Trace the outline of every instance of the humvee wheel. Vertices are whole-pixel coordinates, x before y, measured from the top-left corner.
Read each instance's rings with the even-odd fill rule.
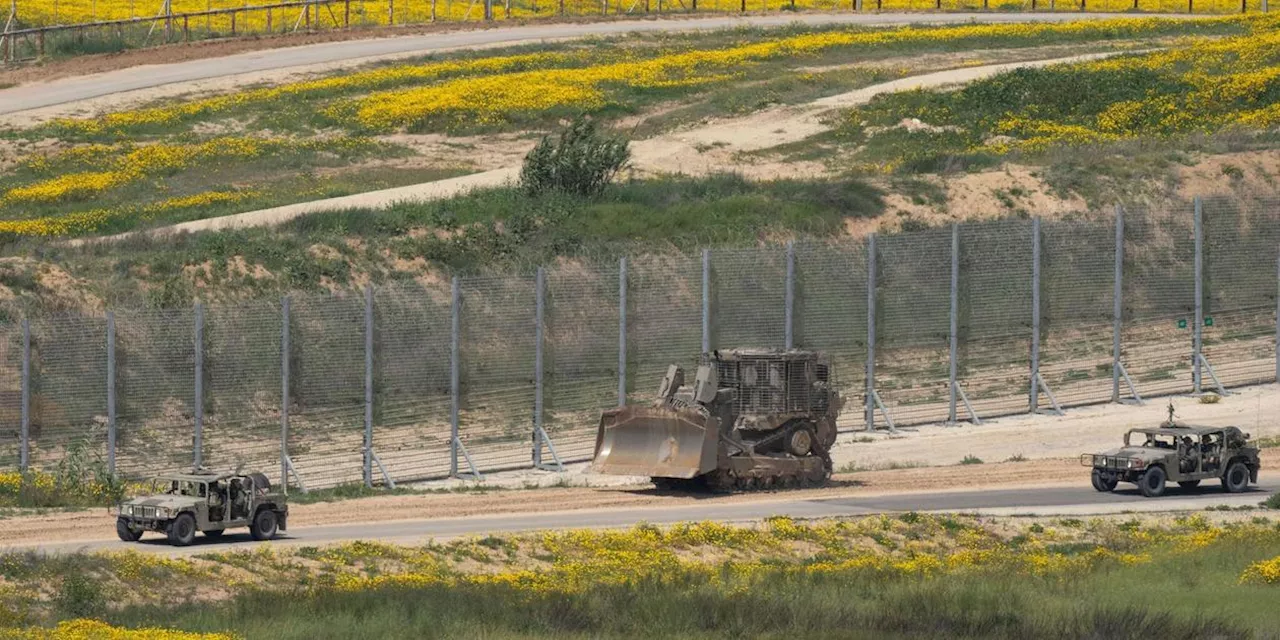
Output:
[[[1094,488],[1100,492],[1110,492],[1114,490],[1119,481],[1113,476],[1104,476],[1100,471],[1095,469],[1091,475],[1091,481]]]
[[[1201,481],[1199,480],[1193,480],[1189,481],[1181,481],[1177,483],[1181,488],[1188,489],[1192,489],[1198,487]]]
[[[128,521],[124,518],[118,518],[116,529],[118,536],[123,542],[135,542],[139,540],[143,531],[133,531],[128,525]]]
[[[1139,486],[1144,496],[1149,497],[1158,497],[1164,494],[1166,479],[1166,474],[1163,468],[1156,466],[1148,469],[1139,479]]]
[[[1244,491],[1247,487],[1250,476],[1249,471],[1246,465],[1238,461],[1230,464],[1222,478],[1223,489],[1231,493],[1236,493]]]
[[[203,535],[208,538],[215,539],[220,538],[224,534],[224,530],[220,529],[212,529],[203,532]]]
[[[269,509],[264,509],[259,511],[255,517],[250,529],[252,538],[259,541],[268,540],[275,537],[278,524],[276,514]]]
[[[166,530],[169,542],[176,546],[187,546],[193,543],[196,529],[194,517],[189,513],[180,513],[176,519],[170,522]]]

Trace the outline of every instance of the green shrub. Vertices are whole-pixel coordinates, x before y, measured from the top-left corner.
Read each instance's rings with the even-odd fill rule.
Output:
[[[561,192],[584,196],[599,195],[631,158],[627,140],[607,136],[599,133],[593,121],[584,117],[579,117],[557,136],[546,135],[526,157],[521,173],[521,185],[527,194],[536,196],[552,192]]]
[[[1280,510],[1280,493],[1275,493],[1266,500],[1261,503],[1264,507],[1271,509],[1275,509]]]
[[[85,618],[94,617],[101,614],[105,607],[105,598],[100,584],[92,577],[80,572],[70,572],[64,578],[53,600],[59,612],[65,616],[77,618]]]
[[[970,454],[965,456],[960,462],[961,465],[970,465],[983,464],[983,460],[977,457]]]

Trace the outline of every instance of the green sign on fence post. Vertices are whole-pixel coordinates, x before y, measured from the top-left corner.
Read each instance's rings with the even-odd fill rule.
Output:
[[[1212,327],[1214,324],[1213,318],[1211,317],[1206,316],[1204,319],[1204,326],[1208,327]]]
[[[1184,317],[1177,320],[1177,326],[1179,329],[1183,329],[1187,328],[1187,321]]]

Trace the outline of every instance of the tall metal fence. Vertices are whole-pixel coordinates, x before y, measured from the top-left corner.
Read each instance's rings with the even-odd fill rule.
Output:
[[[75,447],[95,453],[122,476],[136,476],[201,464],[223,468],[242,463],[312,488],[352,482],[389,483],[535,466],[549,468],[590,457],[599,410],[651,396],[667,363],[692,364],[702,351],[739,346],[817,349],[831,354],[846,403],[840,429],[893,429],[906,424],[979,422],[983,418],[1172,394],[1268,382],[1277,378],[1280,199],[1252,202],[1216,199],[1162,212],[1132,209],[1059,221],[1033,219],[967,223],[920,232],[763,247],[707,250],[695,255],[644,254],[602,264],[569,260],[527,274],[474,276],[385,286],[352,295],[301,295],[234,306],[112,311],[98,317],[60,315],[0,325],[0,465],[6,468],[49,468]]]

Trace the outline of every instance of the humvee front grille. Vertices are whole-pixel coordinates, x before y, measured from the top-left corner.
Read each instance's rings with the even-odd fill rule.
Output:
[[[152,506],[139,506],[134,508],[134,516],[142,518],[156,518],[156,507]]]
[[[1129,458],[1125,457],[1107,456],[1094,456],[1094,466],[1112,469],[1127,469],[1129,464]]]

